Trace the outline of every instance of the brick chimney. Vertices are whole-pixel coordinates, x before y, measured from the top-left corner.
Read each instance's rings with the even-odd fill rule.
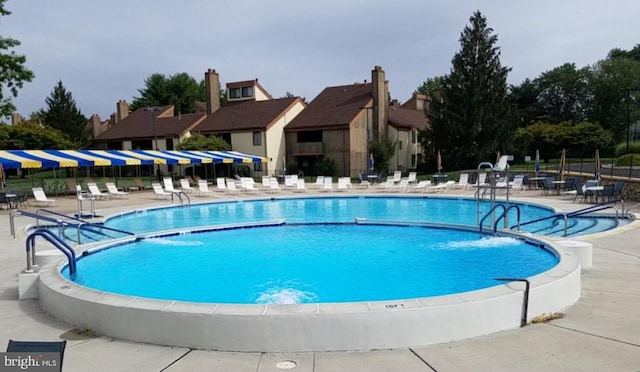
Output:
[[[379,66],[375,66],[372,72],[373,96],[373,120],[372,124],[373,128],[374,139],[379,140],[382,136],[386,136],[387,132],[388,114],[388,108],[389,104],[388,99],[388,86],[385,77],[384,70]]]
[[[119,100],[117,104],[116,119],[117,122],[121,121],[129,115],[129,108],[128,103],[124,100]]]
[[[99,115],[95,114],[93,114],[90,119],[91,128],[92,132],[92,137],[95,138],[101,134],[101,121]]]
[[[21,123],[23,120],[22,116],[18,113],[13,113],[11,116],[11,121],[12,125],[16,125]]]
[[[116,113],[112,113],[110,116],[110,121],[109,126],[111,127],[113,125],[117,124],[118,122]]]
[[[220,87],[219,74],[213,69],[209,69],[205,74],[205,83],[207,95],[207,115],[213,114],[215,112],[219,109],[221,105],[220,98]]]

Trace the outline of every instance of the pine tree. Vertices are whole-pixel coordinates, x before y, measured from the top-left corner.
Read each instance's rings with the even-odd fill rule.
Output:
[[[90,140],[87,125],[88,120],[77,107],[71,93],[63,85],[62,81],[59,81],[54,88],[49,97],[46,98],[47,110],[42,110],[41,115],[44,120],[45,125],[59,130],[67,136],[79,149],[87,146]]]
[[[477,10],[470,18],[470,25],[465,27],[460,38],[461,50],[453,56],[451,72],[443,78],[440,98],[433,101],[430,115],[431,127],[426,134],[427,148],[441,150],[443,162],[456,169],[473,168],[481,161],[493,161],[497,150],[505,146],[509,135],[512,131],[508,126],[509,105],[508,101],[507,78],[510,68],[501,67],[499,47],[496,47],[497,37],[487,25],[486,18]]]
[[[18,55],[13,51],[6,54],[2,52],[20,45],[18,40],[10,38],[4,38],[0,36],[0,117],[10,115],[15,111],[15,107],[11,101],[11,97],[16,97],[19,89],[23,87],[24,82],[31,82],[34,76],[32,71],[24,67],[26,61],[26,57],[22,55]],[[0,0],[0,17],[12,14],[4,8],[4,4],[6,0]],[[10,97],[5,96],[5,89],[10,92]]]

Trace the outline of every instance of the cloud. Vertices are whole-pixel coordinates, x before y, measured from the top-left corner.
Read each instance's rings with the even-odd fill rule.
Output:
[[[630,0],[617,1],[616,5],[594,0],[577,0],[522,2],[503,0],[456,1],[410,0],[395,2],[372,0],[328,0],[316,2],[289,0],[253,0],[222,2],[159,2],[150,0],[97,2],[74,0],[9,0],[4,6],[14,14],[1,19],[0,30],[3,36],[19,39],[23,43],[16,51],[27,56],[27,66],[35,72],[36,78],[25,86],[14,101],[20,113],[27,115],[45,106],[45,100],[59,79],[71,91],[78,106],[86,116],[97,113],[106,119],[119,99],[131,100],[144,85],[145,78],[157,72],[169,75],[185,71],[200,81],[208,68],[218,69],[223,83],[256,78],[275,98],[289,92],[312,99],[325,87],[369,80],[372,67],[378,64],[385,69],[392,96],[403,101],[427,78],[448,73],[452,57],[459,49],[459,36],[474,11],[480,10],[498,35],[502,64],[513,68],[508,81],[518,83],[567,62],[573,62],[580,67],[595,63],[615,47],[630,49],[638,42],[633,32],[640,17],[640,3]]]

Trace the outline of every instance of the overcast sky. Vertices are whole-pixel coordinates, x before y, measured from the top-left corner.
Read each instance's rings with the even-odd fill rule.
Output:
[[[370,80],[371,69],[378,64],[385,70],[392,97],[404,102],[426,78],[449,73],[452,56],[460,49],[459,36],[473,12],[480,9],[498,36],[502,65],[513,67],[508,82],[516,84],[567,62],[583,67],[603,59],[611,48],[630,49],[640,42],[640,0],[547,0],[525,1],[503,0],[395,0],[238,0],[234,1],[176,0],[7,0],[5,8],[13,13],[0,19],[0,35],[20,40],[22,45],[14,50],[27,56],[27,67],[35,72],[35,79],[21,90],[14,103],[23,117],[46,106],[45,100],[59,79],[71,93],[85,117],[97,112],[104,120],[113,112],[119,99],[130,101],[144,85],[145,78],[154,73],[169,75],[184,71],[200,81],[209,67],[220,72],[221,83],[258,78],[261,85],[276,98],[289,92],[311,100],[326,87]]]

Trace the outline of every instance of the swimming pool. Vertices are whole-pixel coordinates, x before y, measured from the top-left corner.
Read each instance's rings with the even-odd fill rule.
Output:
[[[508,237],[480,237],[477,232],[422,227],[343,224],[284,224],[260,228],[240,228],[146,239],[89,254],[78,261],[78,272],[72,278],[66,269],[64,275],[77,283],[94,289],[134,296],[171,300],[220,303],[297,303],[375,301],[438,296],[480,289],[502,284],[496,277],[531,277],[552,268],[559,261],[552,252],[521,240]]]
[[[517,327],[521,320],[524,286],[516,282],[492,286],[473,291],[457,288],[451,294],[431,296],[418,293],[345,302],[334,299],[324,302],[310,301],[306,303],[284,304],[251,299],[258,304],[248,304],[170,299],[152,299],[136,294],[122,295],[77,285],[60,274],[65,264],[46,266],[41,270],[38,285],[39,296],[46,311],[62,321],[109,336],[136,341],[214,350],[283,352],[302,351],[360,350],[414,346],[468,338]],[[431,230],[407,225],[435,221],[441,216],[445,224],[454,224],[463,230],[460,223],[474,224],[477,214],[475,202],[448,198],[460,204],[458,210],[452,210],[437,198],[385,197],[356,198],[299,198],[216,203],[198,206],[137,211],[109,218],[107,225],[114,228],[135,228],[147,232],[143,239],[176,234],[178,241],[198,231],[232,228],[237,225],[255,224],[262,225],[324,223],[352,224],[357,218],[400,225],[390,229],[413,229],[412,234],[396,233],[386,235],[412,235],[416,229]],[[530,275],[529,311],[528,320],[539,314],[559,311],[576,302],[580,294],[580,268],[577,258],[566,248],[555,246],[544,238],[516,237],[540,252],[543,246],[553,251],[559,262],[551,268],[537,274],[512,272],[504,275]],[[132,237],[92,249],[81,261],[100,256],[97,251],[118,249],[142,238]],[[521,204],[522,211],[530,218],[552,214],[551,209]],[[370,231],[347,239],[337,239],[346,245],[356,239],[366,239],[374,233]],[[171,279],[180,275],[180,262],[174,262],[175,271],[166,275]],[[116,260],[110,264],[126,271],[131,267]],[[419,276],[411,279],[406,285],[418,287]],[[389,275],[403,277],[404,270],[399,269]],[[356,226],[360,228],[377,230],[375,226]],[[262,240],[270,239],[270,234],[263,233]],[[172,230],[164,233],[150,232],[164,229]],[[137,258],[144,265],[144,253]],[[414,265],[419,260],[406,258]],[[440,221],[438,229],[447,229]],[[498,273],[487,271],[487,277]],[[379,212],[383,206],[388,213]]]

